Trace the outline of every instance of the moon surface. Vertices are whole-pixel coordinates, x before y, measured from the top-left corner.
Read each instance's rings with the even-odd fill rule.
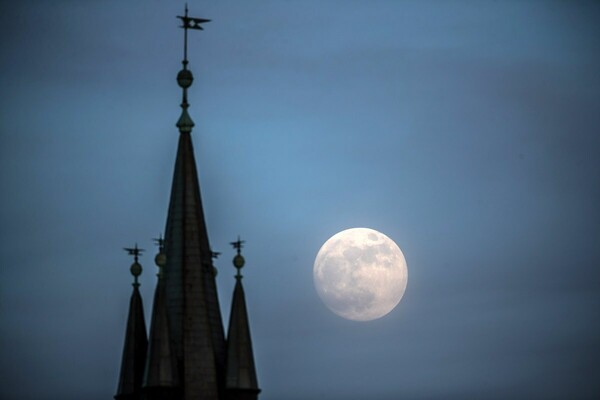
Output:
[[[407,266],[403,253],[393,240],[378,231],[367,228],[353,228],[339,232],[326,241],[318,252],[314,265],[313,272],[314,283],[318,294],[328,308],[336,314],[344,318],[357,321],[368,321],[382,317],[394,309],[404,294],[407,283]]]

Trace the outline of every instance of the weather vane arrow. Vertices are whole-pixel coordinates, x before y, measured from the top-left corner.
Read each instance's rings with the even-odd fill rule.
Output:
[[[212,21],[209,19],[189,17],[188,14],[188,8],[186,2],[185,11],[185,16],[176,16],[182,21],[182,25],[180,27],[184,29],[184,59],[183,61],[184,67],[188,64],[187,58],[187,33],[188,29],[204,30],[201,24],[206,23]]]
[[[186,15],[184,16],[178,16],[176,17],[182,20],[183,24],[180,28],[189,29],[194,29],[201,30],[205,29],[201,26],[202,23],[206,23],[211,21],[210,19],[196,18],[187,16],[187,7],[186,10]]]

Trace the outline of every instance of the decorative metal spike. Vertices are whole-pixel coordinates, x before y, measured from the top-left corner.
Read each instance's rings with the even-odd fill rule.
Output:
[[[133,248],[123,248],[124,250],[128,252],[128,254],[134,256],[134,259],[137,263],[138,259],[138,258],[145,250],[138,247],[137,242]]]
[[[230,242],[230,243],[233,247],[233,248],[237,250],[237,251],[238,256],[241,252],[242,247],[243,249],[243,245],[245,242],[245,240],[240,240],[240,236],[238,234],[238,238],[237,241],[233,242]]]

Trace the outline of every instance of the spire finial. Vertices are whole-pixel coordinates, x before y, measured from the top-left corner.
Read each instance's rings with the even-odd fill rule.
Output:
[[[127,254],[134,256],[134,261],[131,266],[130,269],[131,274],[134,276],[134,281],[133,286],[137,288],[141,285],[138,282],[138,278],[142,272],[142,267],[138,260],[139,257],[144,250],[145,249],[140,249],[137,244],[132,248],[125,248],[123,249],[129,253]]]
[[[245,241],[240,239],[240,238],[239,234],[238,237],[237,241],[229,243],[233,246],[233,248],[237,250],[237,254],[233,259],[233,264],[237,270],[236,279],[240,279],[243,277],[242,276],[240,272],[241,268],[244,266],[245,262],[244,258],[241,254],[241,250]]]
[[[183,96],[181,105],[182,113],[176,125],[179,129],[181,133],[190,133],[194,125],[194,124],[187,111],[189,105],[187,101],[187,90],[191,85],[193,81],[193,76],[190,70],[187,69],[188,62],[187,57],[187,37],[188,29],[203,30],[201,24],[211,21],[207,19],[188,17],[188,8],[186,3],[184,16],[177,16],[182,22],[182,26],[179,26],[184,29],[184,53],[182,63],[184,68],[177,74],[177,80],[179,85],[183,90]]]
[[[158,238],[154,238],[152,239],[159,248],[161,252],[162,251],[164,247],[164,240],[162,236],[162,233],[160,233]]]
[[[155,263],[158,267],[158,271],[157,275],[159,279],[160,280],[163,276],[163,269],[167,262],[166,255],[164,251],[164,239],[162,238],[162,234],[159,234],[159,238],[154,238],[153,240],[158,247],[159,247],[159,251],[155,257]]]

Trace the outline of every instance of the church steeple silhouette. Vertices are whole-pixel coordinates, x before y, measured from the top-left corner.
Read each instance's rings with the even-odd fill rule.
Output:
[[[155,239],[159,247],[159,252],[155,258],[155,262],[159,269],[157,274],[158,280],[155,291],[148,349],[148,355],[144,371],[143,386],[144,399],[149,400],[164,400],[181,398],[179,376],[175,355],[172,349],[168,323],[168,317],[164,283],[164,273],[163,269],[166,265],[166,255],[164,251],[164,242],[162,238]]]
[[[133,292],[131,296],[127,324],[118,388],[115,397],[116,400],[139,400],[140,398],[143,375],[146,361],[147,349],[147,336],[142,299],[139,290],[138,278],[142,272],[142,267],[138,259],[144,249],[139,249],[136,244],[134,248],[124,248],[128,253],[134,256],[134,261],[130,267],[130,271],[134,278],[133,288]]]
[[[233,260],[233,264],[237,270],[235,287],[233,295],[227,339],[227,357],[226,388],[230,398],[235,399],[253,400],[257,399],[259,392],[253,353],[251,337],[244,291],[242,284],[241,268],[245,265],[245,260],[241,254],[241,250],[244,242],[238,237],[237,241],[230,243],[238,251]]]
[[[177,76],[178,85],[182,88],[181,115],[176,125],[180,132],[164,239],[158,239],[159,253],[155,259],[159,269],[152,314],[149,345],[146,338],[145,325],[143,335],[130,333],[131,309],[127,332],[119,388],[114,399],[121,400],[147,399],[176,400],[219,400],[256,399],[259,390],[257,384],[251,345],[248,351],[239,352],[237,344],[235,351],[243,355],[242,368],[246,368],[248,353],[252,358],[252,385],[229,384],[229,377],[233,370],[232,365],[228,368],[226,364],[229,359],[217,292],[213,259],[216,253],[211,250],[204,215],[191,135],[194,124],[188,112],[189,105],[187,91],[193,82],[192,72],[188,69],[187,50],[188,29],[202,30],[202,24],[211,20],[189,17],[186,5],[185,16],[178,16],[184,30],[184,50],[183,67]],[[238,306],[240,295],[236,285],[232,310],[232,322],[236,327],[232,332],[242,332],[242,342],[249,340],[249,334],[243,289],[241,293],[243,308]],[[132,307],[137,326],[144,323],[141,299],[135,283]],[[140,371],[141,354],[129,355],[132,340],[137,348],[144,348],[143,367]],[[237,371],[237,375],[248,375]],[[125,360],[136,359],[134,363]],[[234,310],[236,315],[246,315],[233,317]],[[238,338],[231,343],[238,343]]]

